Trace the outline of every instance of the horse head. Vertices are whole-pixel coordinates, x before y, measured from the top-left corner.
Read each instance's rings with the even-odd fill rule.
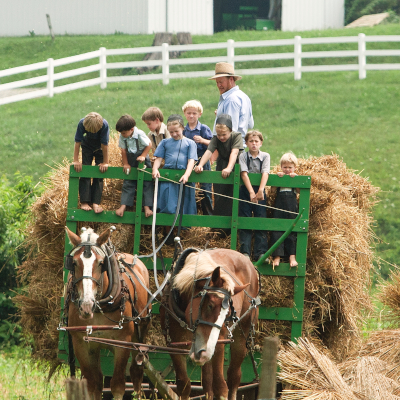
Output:
[[[106,254],[102,247],[107,241],[110,235],[110,231],[108,228],[98,236],[91,228],[84,230],[80,237],[71,231],[66,226],[66,232],[71,243],[74,247],[69,256],[72,260],[72,282],[76,296],[76,300],[78,305],[79,315],[80,319],[91,319],[96,306],[96,302],[101,298],[103,290],[103,270],[102,266],[106,258]]]
[[[210,278],[200,279],[195,282],[194,294],[186,309],[186,319],[194,329],[194,336],[192,345],[190,351],[190,357],[197,365],[203,365],[212,358],[219,337],[226,338],[227,334],[227,330],[224,324],[233,311],[233,297],[247,288],[250,284],[238,286],[225,274],[221,274],[221,267],[217,266],[214,270]]]

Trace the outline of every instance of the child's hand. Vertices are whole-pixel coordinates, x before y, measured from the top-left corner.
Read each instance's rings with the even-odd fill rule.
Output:
[[[193,140],[197,143],[202,143],[203,139],[200,135],[195,135],[193,138]]]
[[[260,189],[258,190],[260,191],[258,191],[256,196],[257,200],[264,200],[264,190]]]
[[[129,175],[130,171],[131,168],[129,164],[124,164],[123,167],[123,172],[128,175]]]
[[[200,173],[203,172],[203,167],[201,166],[196,166],[194,170],[196,173]]]
[[[231,174],[232,170],[228,168],[226,168],[222,170],[222,177],[225,179]]]
[[[153,169],[152,173],[152,177],[155,178],[160,178],[160,173],[158,169]]]
[[[294,177],[298,175],[294,172],[290,173],[289,176],[293,178]]]
[[[277,174],[279,177],[283,177],[285,175],[282,171],[278,171],[280,172],[277,172]]]
[[[186,184],[188,182],[189,176],[188,177],[185,173],[180,179],[179,182],[183,182],[183,184]]]
[[[99,164],[100,173],[101,172],[103,173],[107,171],[109,165],[104,163],[103,163]]]
[[[81,172],[82,168],[82,163],[80,162],[73,162],[72,165],[73,165],[76,172]]]
[[[138,156],[137,159],[138,162],[144,162],[145,161],[145,157],[141,156]]]
[[[250,193],[250,198],[251,202],[256,203],[258,203],[257,196],[254,192],[252,193]]]

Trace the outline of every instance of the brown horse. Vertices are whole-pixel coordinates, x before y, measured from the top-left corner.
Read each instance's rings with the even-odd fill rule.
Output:
[[[80,327],[104,325],[119,325],[121,329],[97,331],[93,336],[124,341],[142,342],[146,333],[151,308],[147,307],[148,297],[149,277],[147,269],[141,261],[136,259],[132,255],[121,253],[114,253],[112,246],[107,243],[110,236],[110,230],[106,230],[99,236],[90,229],[85,230],[80,237],[66,228],[70,242],[74,247],[69,256],[71,264],[67,268],[71,270],[68,281],[68,287],[66,299],[68,311],[68,323],[75,353],[80,365],[82,376],[87,379],[90,398],[94,400],[102,399],[103,377],[100,365],[100,347],[106,347],[114,353],[114,370],[111,382],[111,389],[114,399],[122,400],[125,390],[125,372],[131,350],[122,348],[110,347],[92,342],[87,344],[83,339],[88,333],[80,331],[74,331],[72,327]],[[137,365],[132,351],[133,360],[130,369],[131,378],[136,392],[140,395],[141,385],[143,377],[143,369]]]
[[[202,251],[194,249],[186,249],[176,264],[171,284],[165,300],[166,307],[161,307],[161,322],[166,332],[167,341],[180,342],[192,339],[190,358],[197,364],[202,366],[202,382],[205,393],[209,400],[213,398],[234,400],[241,380],[241,365],[247,352],[246,343],[253,325],[258,318],[257,297],[259,290],[258,273],[249,259],[236,251],[225,249],[217,249]],[[186,369],[186,360],[184,356],[171,355],[176,375],[178,395],[185,399],[189,397],[191,389]],[[233,341],[230,345],[231,359],[227,374],[227,383],[223,374],[224,354],[224,344],[217,343],[218,339],[224,339],[232,335]]]

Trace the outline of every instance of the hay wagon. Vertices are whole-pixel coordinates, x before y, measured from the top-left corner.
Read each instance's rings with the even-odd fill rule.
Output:
[[[297,268],[290,268],[289,264],[282,263],[274,269],[268,263],[258,267],[261,275],[290,277],[293,281],[293,298],[292,307],[276,307],[272,305],[259,305],[259,322],[268,321],[286,321],[290,329],[290,335],[292,342],[302,335],[302,329],[305,286],[307,238],[308,230],[311,180],[311,176],[284,177],[280,178],[276,175],[269,175],[268,186],[282,186],[300,189],[299,206],[303,213],[293,229],[297,234],[297,260],[299,264]],[[144,225],[151,225],[151,218],[144,218],[144,213],[135,211],[142,209],[142,193],[144,180],[151,180],[151,174],[139,169],[131,171],[129,179],[136,179],[138,183],[136,204],[131,212],[126,211],[122,218],[117,216],[114,211],[105,211],[100,214],[84,211],[78,208],[78,195],[79,177],[115,179],[127,179],[121,168],[111,167],[102,175],[96,166],[83,166],[81,173],[76,173],[72,165],[70,169],[68,207],[66,221],[67,227],[76,233],[79,222],[121,224],[133,224],[136,232],[141,232]],[[294,220],[288,220],[238,217],[239,200],[233,200],[232,217],[200,215],[182,215],[182,226],[216,228],[231,228],[230,248],[236,251],[238,229],[246,229],[276,231],[289,231]],[[258,385],[257,381],[260,368],[260,352],[256,351],[252,360],[248,355],[242,365],[242,393],[248,398],[256,398]],[[239,164],[228,179],[222,179],[220,172],[206,171],[199,175],[192,174],[189,181],[233,184],[233,198],[238,199],[241,181]],[[173,387],[174,373],[171,360],[168,354],[150,354],[150,361],[155,371]],[[103,351],[101,361],[105,381],[104,398],[111,395],[107,388],[113,367],[111,351]],[[59,359],[66,363],[74,361],[68,359],[68,334],[61,330],[59,336]],[[197,396],[201,380],[201,370],[188,362],[188,372],[193,383],[192,396]],[[157,214],[157,225],[171,226],[175,215]],[[172,170],[160,170],[161,176],[178,181],[184,171]],[[132,253],[140,255],[140,235],[135,235]],[[249,176],[252,184],[259,184],[261,175]],[[148,269],[153,269],[153,262],[149,258],[143,260]],[[230,357],[229,345],[225,345],[226,366]],[[170,269],[172,258],[164,258],[165,268]],[[72,249],[66,237],[65,255]],[[153,304],[153,314],[159,313],[158,304]],[[157,259],[157,270],[162,271],[162,263]],[[66,281],[68,271],[64,271],[64,284]],[[204,247],[205,243],[198,243],[198,247]],[[129,392],[129,383],[127,383],[127,392]]]

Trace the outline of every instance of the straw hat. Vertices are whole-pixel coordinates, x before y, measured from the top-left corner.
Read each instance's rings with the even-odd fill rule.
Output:
[[[235,74],[233,65],[230,64],[225,62],[218,62],[220,63],[216,63],[215,70],[215,75],[212,77],[207,79],[211,80],[226,76],[228,77],[231,76],[235,78],[235,81],[241,79],[242,77],[238,75]]]

